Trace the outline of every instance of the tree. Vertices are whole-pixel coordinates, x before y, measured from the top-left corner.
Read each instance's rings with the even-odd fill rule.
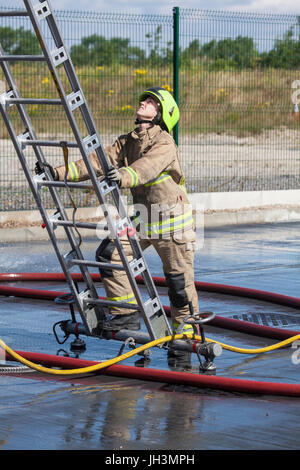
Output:
[[[258,51],[257,51],[252,38],[238,36],[234,39],[228,38],[219,41],[213,40],[203,45],[200,51],[201,56],[209,58],[212,62],[212,67],[215,65],[218,69],[220,64],[223,65],[219,68],[223,68],[226,66],[237,68],[254,67],[257,63],[259,56]]]
[[[96,65],[100,66],[107,65],[111,65],[115,63],[124,64],[137,63],[145,59],[145,52],[137,47],[130,47],[130,40],[116,37],[107,40],[105,37],[94,34],[81,39],[81,44],[71,46],[70,53],[72,59],[75,65]]]
[[[162,27],[160,24],[153,33],[147,33],[146,38],[148,39],[148,43],[150,52],[148,58],[148,62],[153,65],[162,65],[172,63],[173,57],[172,43],[169,40],[164,48],[162,45]]]
[[[191,42],[187,48],[182,51],[180,51],[180,63],[182,64],[189,65],[194,61],[195,61],[201,57],[200,44],[198,39],[196,39]]]
[[[298,68],[300,64],[300,38],[294,38],[293,28],[290,28],[284,35],[283,39],[278,39],[275,41],[273,49],[267,52],[261,54],[261,60],[262,66],[275,67],[273,68],[291,69]]]
[[[40,46],[36,37],[30,30],[26,30],[22,27],[17,29],[13,29],[10,27],[0,27],[0,42],[2,46],[5,53],[12,55],[16,55],[39,54],[41,50]]]

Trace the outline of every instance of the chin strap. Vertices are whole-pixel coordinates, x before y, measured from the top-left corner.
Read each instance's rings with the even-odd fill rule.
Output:
[[[151,124],[151,126],[155,126],[154,125],[153,119],[152,121],[147,120],[143,120],[138,118],[135,120],[135,124],[142,124],[144,123]]]
[[[153,126],[158,124],[159,126],[161,123],[161,118],[162,116],[160,111],[159,110],[156,116],[155,116],[153,120],[145,120],[137,118],[135,121],[135,124],[139,124],[146,123],[151,124]]]

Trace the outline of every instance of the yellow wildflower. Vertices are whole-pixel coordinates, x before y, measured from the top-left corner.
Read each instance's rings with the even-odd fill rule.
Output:
[[[123,111],[131,110],[132,108],[132,106],[130,105],[124,105],[126,106],[122,106],[121,109]]]
[[[137,76],[144,75],[148,72],[144,69],[136,69],[134,72],[134,76]]]
[[[169,84],[165,84],[161,86],[163,87],[161,88],[163,88],[170,92],[173,92],[173,88],[171,88]]]

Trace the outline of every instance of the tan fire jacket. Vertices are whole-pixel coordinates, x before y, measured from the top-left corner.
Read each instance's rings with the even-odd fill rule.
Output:
[[[121,188],[130,188],[131,190],[136,211],[140,214],[139,219],[143,223],[147,236],[162,235],[172,232],[186,230],[193,226],[192,210],[185,190],[184,177],[179,161],[177,147],[171,135],[156,125],[141,132],[136,129],[128,134],[119,137],[114,144],[105,148],[105,152],[111,164],[120,170],[121,180]],[[69,163],[67,181],[85,181],[89,176],[83,160]],[[97,176],[103,176],[103,170],[95,153],[91,153],[90,157]],[[65,166],[57,168],[60,181],[64,179]]]

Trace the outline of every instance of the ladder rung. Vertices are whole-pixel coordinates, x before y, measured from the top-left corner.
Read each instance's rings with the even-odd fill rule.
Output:
[[[42,55],[13,55],[1,55],[0,58],[0,62],[11,61],[44,61],[47,59]]]
[[[62,145],[63,144],[59,141],[55,141],[35,140],[23,139],[21,138],[23,137],[19,138],[19,142],[25,145],[29,145],[34,146],[36,145],[54,147],[61,147]],[[78,148],[78,144],[74,142],[65,142],[67,147],[72,148]]]
[[[110,269],[121,270],[125,270],[124,266],[123,265],[107,263],[92,261],[84,260],[72,259],[70,262],[70,264],[75,265],[81,265],[93,267]]]
[[[57,99],[42,99],[24,98],[9,98],[5,100],[5,103],[10,104],[39,104],[56,105],[60,105],[62,104],[61,100]]]
[[[28,12],[25,10],[13,10],[11,11],[0,11],[0,17],[13,16],[28,16]]]
[[[129,303],[118,301],[107,300],[101,299],[93,299],[89,298],[89,299],[84,300],[84,304],[89,305],[98,305],[96,304],[103,305],[107,305],[107,306],[124,308],[140,310],[140,308],[138,304],[134,303]]]
[[[133,309],[142,314],[151,339],[173,334],[141,250],[117,185],[108,181],[105,177],[100,181],[93,168],[90,153],[95,150],[99,161],[104,168],[109,166],[109,160],[105,154],[94,122],[67,49],[62,40],[48,0],[23,0],[25,11],[19,9],[0,11],[0,17],[17,16],[29,17],[37,37],[42,46],[37,54],[11,55],[0,46],[0,63],[9,87],[9,92],[0,92],[0,109],[28,181],[48,230],[52,243],[61,264],[83,322],[89,334],[97,336],[97,326],[103,319],[105,311],[103,307]],[[14,81],[9,65],[19,62],[41,62],[47,65],[58,90],[58,99],[34,98],[21,97]],[[58,140],[38,140],[24,105],[40,105],[63,105],[73,133],[72,142],[66,142],[62,139]],[[83,228],[109,230],[115,226],[118,242],[117,246],[121,260],[121,264],[97,261],[85,260],[76,236],[72,231]],[[81,153],[90,177],[90,182],[60,180],[55,182],[50,175],[50,169],[44,157],[42,147],[75,148]],[[66,215],[60,195],[56,188],[67,191],[71,189],[90,191],[94,191],[99,202],[105,206],[104,219],[99,217],[92,222],[76,221]],[[128,298],[114,297],[118,300],[101,299],[98,294],[88,267],[100,270],[117,271],[123,273],[129,279],[135,298],[133,303]],[[41,174],[34,176],[29,169],[24,154],[27,146],[31,146],[39,162],[44,163],[45,169]],[[55,214],[45,218],[43,205],[39,193],[44,187],[48,187],[56,208]],[[21,120],[24,124],[22,135],[16,135],[8,112],[9,106],[17,105]],[[64,227],[70,246],[70,251],[64,255],[60,251],[57,240],[53,232],[59,226]],[[124,232],[131,240],[135,259],[129,262],[122,250],[121,236]],[[78,292],[77,286],[70,275],[72,270],[81,270],[86,287],[82,292]],[[87,128],[87,135],[83,139],[76,123],[74,110],[79,109]],[[104,197],[111,192],[119,218],[119,220],[110,214]],[[144,295],[138,289],[135,278],[143,274],[145,288],[150,298],[144,300]],[[73,91],[68,94],[64,91],[63,82],[59,78],[62,71],[66,73]],[[47,47],[48,34],[44,39],[44,29],[41,23],[45,19],[52,37]],[[56,44],[54,50],[49,50],[52,43]],[[68,162],[66,162],[65,176],[67,176]],[[98,219],[102,224],[96,223]]]
[[[64,221],[58,220],[56,221],[52,221],[53,224],[59,226],[69,226],[78,228],[97,229],[107,230],[107,224],[103,225],[101,225],[94,223],[76,222],[74,226],[74,223],[71,221]]]
[[[41,180],[37,180],[35,181],[38,186],[55,187],[66,187],[66,184],[69,188],[82,189],[94,189],[93,185],[81,183],[75,183],[69,182],[65,183],[64,181],[59,181]]]

